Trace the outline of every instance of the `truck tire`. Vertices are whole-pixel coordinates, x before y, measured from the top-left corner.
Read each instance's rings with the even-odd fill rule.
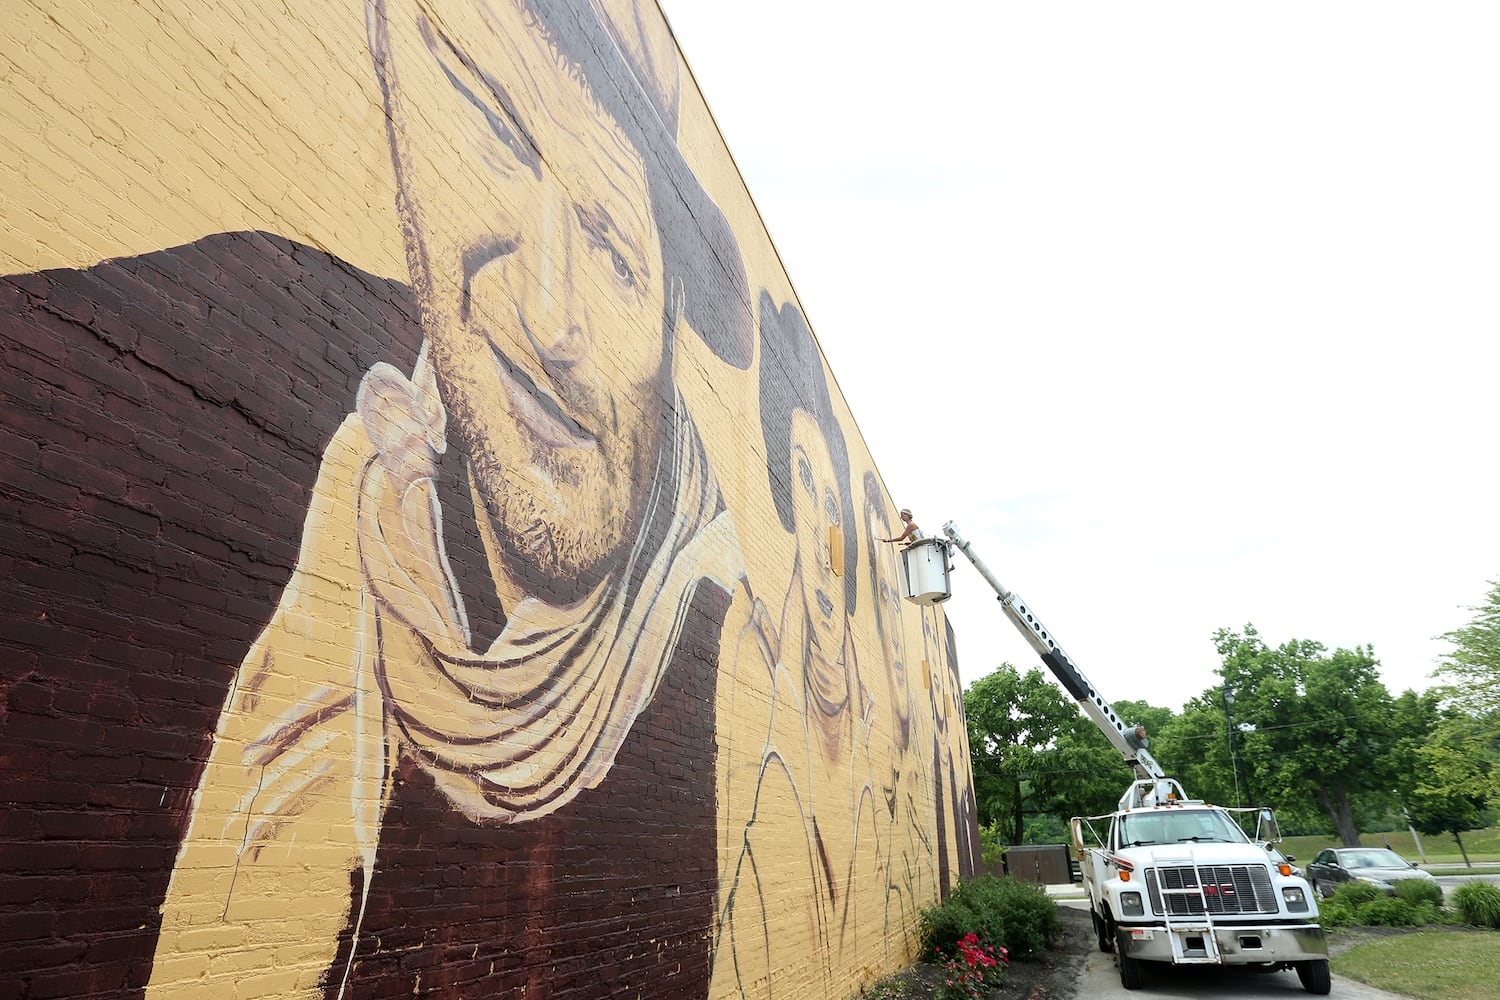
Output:
[[[1117,931],[1117,938],[1115,950],[1122,988],[1129,990],[1141,989],[1144,984],[1144,971],[1142,962],[1138,959],[1131,957],[1128,953],[1123,932]]]
[[[1328,995],[1331,990],[1331,978],[1329,962],[1325,959],[1300,962],[1295,965],[1298,978],[1306,992],[1316,995]]]
[[[1099,951],[1107,953],[1114,951],[1114,931],[1107,917],[1102,917],[1091,908],[1090,913],[1096,935]]]

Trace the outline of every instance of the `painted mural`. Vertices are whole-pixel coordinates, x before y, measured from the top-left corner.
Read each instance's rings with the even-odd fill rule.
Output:
[[[844,995],[914,956],[917,913],[977,866],[977,838],[953,632],[940,611],[900,600],[893,505],[658,8],[639,0],[330,0],[284,18],[250,5],[206,15],[193,5],[29,8],[8,40],[1,167],[18,180],[0,202],[0,535],[0,978],[38,995],[356,997],[423,995],[746,997]]]

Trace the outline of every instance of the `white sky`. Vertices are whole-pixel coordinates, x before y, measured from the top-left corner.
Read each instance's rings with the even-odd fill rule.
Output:
[[[1213,631],[1253,622],[1270,643],[1309,637],[1332,647],[1372,644],[1391,692],[1428,687],[1443,633],[1466,622],[1500,571],[1496,405],[1500,350],[1500,3],[1083,3],[662,0],[662,4],[774,239],[836,376],[891,490],[930,534],[952,519],[1001,581],[1024,597],[1103,694],[1174,707],[1217,682]],[[1006,660],[1024,669],[1040,663],[1000,613],[985,582],[960,558],[950,603],[966,685]]]

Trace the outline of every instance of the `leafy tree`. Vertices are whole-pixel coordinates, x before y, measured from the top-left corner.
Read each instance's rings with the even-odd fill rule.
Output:
[[[1393,787],[1398,806],[1408,802],[1427,765],[1422,753],[1435,730],[1445,718],[1453,715],[1452,709],[1445,712],[1442,706],[1443,695],[1437,690],[1418,692],[1408,690],[1394,700],[1390,729],[1395,739],[1390,751],[1394,765],[1396,783]]]
[[[1276,805],[1281,831],[1286,835],[1325,833],[1329,830],[1328,818],[1312,800],[1274,800],[1257,785],[1253,792],[1242,785],[1250,772],[1241,747],[1245,734],[1238,729],[1242,724],[1235,716],[1237,753],[1241,756],[1238,769],[1230,753],[1227,732],[1229,721],[1225,716],[1222,687],[1213,687],[1187,702],[1182,713],[1176,715],[1152,737],[1152,749],[1165,771],[1179,779],[1191,797],[1226,805]]]
[[[1390,727],[1392,742],[1389,752],[1393,767],[1393,782],[1389,796],[1382,801],[1378,796],[1369,796],[1365,802],[1369,808],[1383,807],[1386,813],[1384,826],[1368,811],[1363,826],[1366,832],[1414,825],[1410,811],[1416,805],[1418,785],[1427,777],[1431,764],[1424,753],[1435,729],[1445,717],[1455,713],[1442,707],[1442,698],[1437,688],[1422,692],[1408,691],[1394,699]]]
[[[1065,816],[1102,814],[1113,811],[1126,784],[1133,780],[1133,773],[1119,752],[1090,719],[1075,706],[1073,717],[1059,734],[1052,753],[1047,756],[1046,763],[1031,780],[1037,810]]]
[[[1443,658],[1437,674],[1450,682],[1441,690],[1449,705],[1468,716],[1475,723],[1465,740],[1474,760],[1494,760],[1500,750],[1500,582],[1491,581],[1485,604],[1467,609],[1475,614],[1467,624],[1440,637],[1452,643],[1455,649]],[[1483,769],[1483,779],[1472,775],[1458,782],[1468,788],[1466,794],[1477,794],[1490,802],[1500,800],[1500,767],[1493,766]]]
[[[1443,658],[1437,675],[1447,677],[1452,682],[1448,691],[1454,702],[1475,717],[1493,720],[1500,716],[1500,582],[1491,581],[1485,605],[1468,608],[1476,614],[1469,623],[1439,637],[1455,645],[1454,651]]]
[[[1453,835],[1467,866],[1469,861],[1460,833],[1486,825],[1482,809],[1498,769],[1494,742],[1480,722],[1466,713],[1453,709],[1433,730],[1430,737],[1414,751],[1418,775],[1409,797],[1410,821],[1416,829],[1428,835],[1446,833]]]
[[[1036,668],[1023,674],[1006,662],[993,672],[974,682],[963,695],[971,751],[977,809],[981,823],[995,826],[1006,843],[1021,843],[1024,832],[1025,776],[1038,770],[1041,753],[1055,746],[1058,734],[1076,714],[1076,707]]]
[[[1236,775],[1226,736],[1226,721],[1219,688],[1214,688],[1188,701],[1182,713],[1154,732],[1151,747],[1163,769],[1179,779],[1190,796],[1222,804],[1246,804],[1244,790],[1237,790]]]
[[[1359,846],[1355,807],[1362,796],[1387,795],[1395,785],[1395,764],[1390,749],[1399,741],[1391,729],[1393,701],[1378,675],[1378,663],[1371,648],[1327,651],[1322,644],[1308,640],[1291,640],[1274,649],[1265,644],[1253,626],[1247,625],[1243,634],[1221,629],[1215,636],[1235,737],[1241,744],[1241,758],[1256,796],[1285,811],[1305,808],[1307,801],[1315,802],[1333,825],[1334,833],[1345,846]]]
[[[1025,843],[1027,812],[1063,817],[1112,811],[1131,772],[1117,750],[1063,690],[1037,667],[1023,674],[1007,663],[972,685],[964,694],[980,822],[994,825],[1008,843]],[[1171,718],[1171,711],[1133,702],[1121,702],[1115,706],[1125,719],[1152,727]]]
[[[1067,842],[1070,835],[1067,821],[1060,816],[1050,813],[1038,813],[1030,816],[1026,829],[1026,844],[1061,844]]]

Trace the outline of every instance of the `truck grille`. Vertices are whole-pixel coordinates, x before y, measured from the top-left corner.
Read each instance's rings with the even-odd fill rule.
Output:
[[[1146,870],[1145,877],[1153,910],[1158,913],[1168,913],[1172,916],[1201,916],[1206,902],[1209,915],[1277,913],[1279,908],[1266,867],[1253,865],[1205,866],[1190,866],[1151,868]],[[1199,873],[1203,879],[1202,890],[1184,894],[1169,891],[1165,895],[1167,902],[1163,907],[1163,890],[1199,889]]]

